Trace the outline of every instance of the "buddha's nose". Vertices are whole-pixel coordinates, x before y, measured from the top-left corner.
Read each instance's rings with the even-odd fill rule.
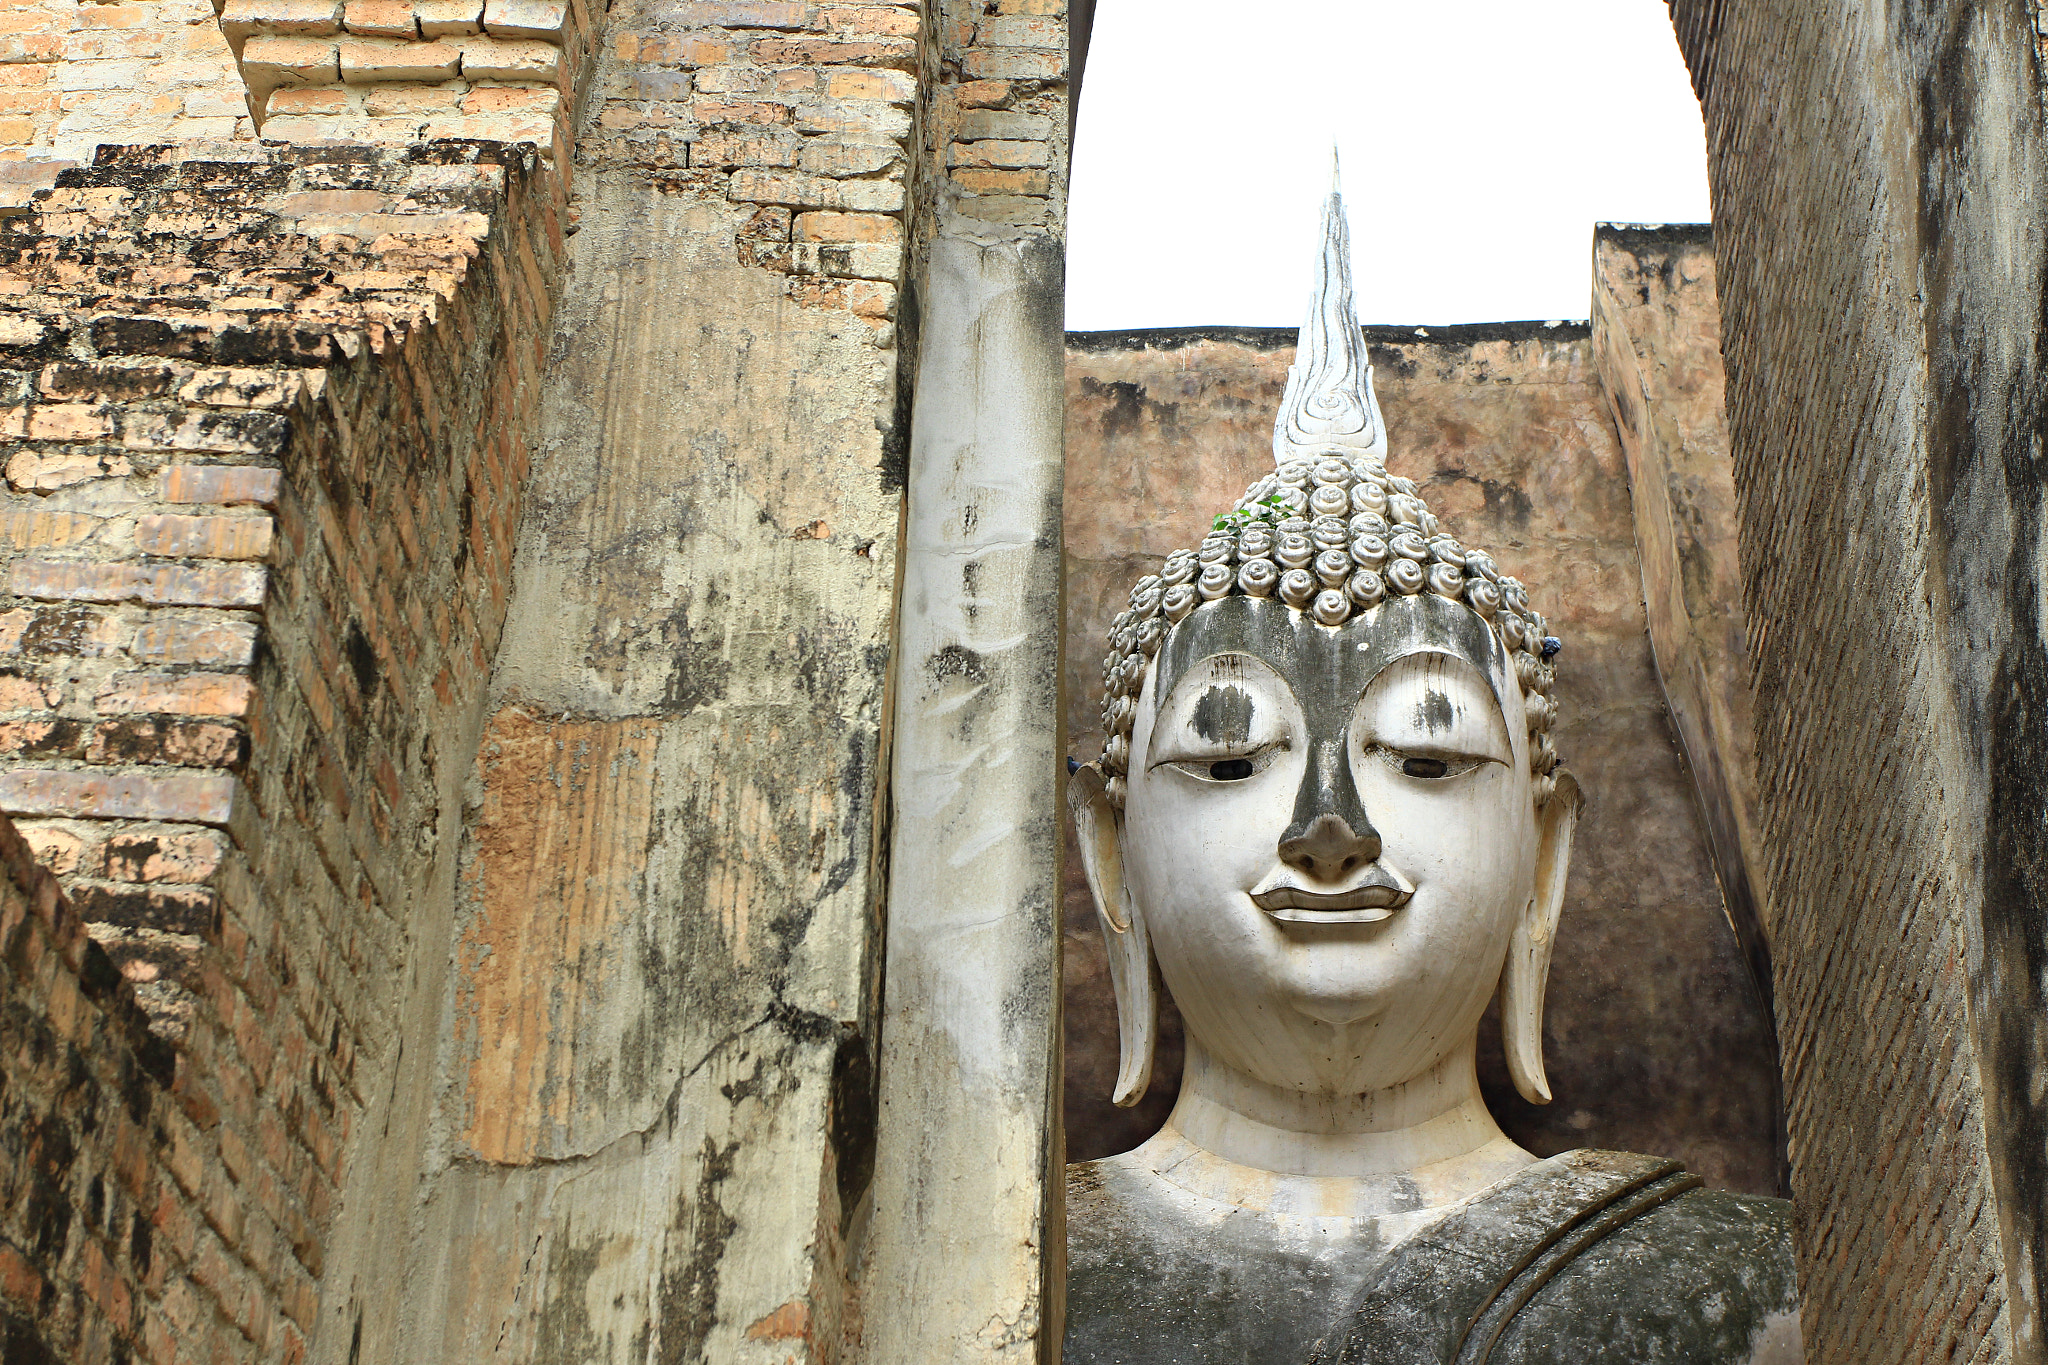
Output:
[[[1284,862],[1314,878],[1327,881],[1341,880],[1379,857],[1381,846],[1377,833],[1368,823],[1363,834],[1357,833],[1345,819],[1333,813],[1323,813],[1298,835],[1283,839],[1279,846],[1279,855]]]
[[[1341,738],[1313,744],[1290,822],[1278,844],[1280,860],[1312,878],[1329,882],[1343,879],[1381,856],[1381,838],[1364,811],[1350,770],[1346,743]]]

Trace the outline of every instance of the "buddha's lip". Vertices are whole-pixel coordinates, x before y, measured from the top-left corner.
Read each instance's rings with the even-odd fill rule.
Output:
[[[1370,868],[1363,883],[1337,891],[1316,891],[1296,884],[1290,879],[1272,878],[1250,894],[1252,902],[1278,922],[1314,924],[1373,923],[1387,919],[1412,896],[1412,887],[1403,879],[1377,864]]]

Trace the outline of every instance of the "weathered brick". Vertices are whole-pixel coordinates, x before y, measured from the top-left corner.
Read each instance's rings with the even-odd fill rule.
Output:
[[[0,711],[33,711],[57,706],[62,702],[63,686],[55,681],[33,678],[10,672],[0,673]]]
[[[526,39],[497,39],[488,37],[448,40],[459,51],[462,72],[467,78],[530,81],[554,81],[559,75],[560,49],[552,43]]]
[[[236,726],[215,722],[184,719],[146,718],[102,722],[94,726],[86,740],[83,756],[86,762],[105,766],[136,763],[212,767],[239,766],[246,756],[246,734]]]
[[[756,60],[767,66],[793,66],[802,65],[888,68],[908,72],[916,70],[917,46],[913,39],[878,38],[859,40],[828,38],[761,38],[753,43],[753,54]]]
[[[175,465],[166,467],[160,472],[159,496],[168,502],[230,505],[241,503],[274,506],[281,481],[281,470],[246,466],[202,465]]]
[[[272,119],[288,121],[295,116],[328,116],[345,114],[350,109],[348,92],[332,85],[319,87],[282,88],[273,92],[267,105]],[[276,133],[277,128],[266,122],[266,129]]]
[[[1013,14],[1006,14],[984,19],[977,26],[975,43],[995,47],[1040,48],[1064,53],[1067,46],[1066,26],[1063,20],[1056,17]]]
[[[226,848],[222,836],[213,830],[164,832],[123,832],[110,836],[105,845],[103,874],[107,880],[134,883],[168,882],[194,885],[208,881],[218,869]]]
[[[957,136],[964,141],[1011,140],[1042,143],[1053,135],[1053,122],[1048,116],[995,109],[967,108],[960,113]]]
[[[483,30],[494,37],[541,39],[560,43],[568,12],[567,0],[488,0],[483,16]]]
[[[79,543],[89,538],[106,523],[104,518],[84,513],[45,510],[41,507],[0,507],[0,542],[18,549],[35,549],[67,546]]]
[[[812,5],[797,3],[780,3],[775,0],[728,0],[724,3],[684,3],[673,7],[674,22],[685,27],[761,28],[788,30],[810,28],[816,20],[818,10]]]
[[[917,87],[915,79],[902,71],[878,70],[838,70],[827,73],[824,86],[824,94],[832,100],[869,101],[906,105],[914,101]]]
[[[78,442],[91,442],[111,439],[115,433],[115,418],[111,410],[88,404],[45,404],[28,409],[24,436],[30,440]]]
[[[22,559],[10,566],[9,590],[20,596],[45,599],[108,602],[131,600],[154,604],[241,607],[257,607],[262,601],[268,576],[261,567],[236,565],[200,566],[151,565]]]
[[[177,396],[187,402],[211,406],[276,408],[285,406],[310,387],[317,393],[319,381],[296,372],[263,368],[208,367],[195,370],[176,385]],[[288,94],[301,95],[313,93],[308,92],[279,92],[273,96],[273,110]]]
[[[994,194],[962,196],[953,206],[958,213],[981,220],[1023,226],[1046,224],[1049,218],[1050,208],[1048,199]]]
[[[127,456],[88,452],[18,450],[7,459],[6,479],[16,491],[50,492],[100,478],[125,476],[132,472]]]
[[[124,415],[120,439],[125,448],[141,450],[195,451],[248,455],[272,454],[281,449],[288,437],[289,420],[280,413],[256,410],[200,411],[175,413],[131,412]]]
[[[90,818],[121,818],[226,825],[233,809],[235,778],[224,774],[133,774],[19,767],[0,771],[0,810],[12,814]]]
[[[559,106],[561,97],[559,91],[552,88],[540,89],[508,87],[487,87],[471,90],[461,97],[460,106],[465,112],[477,114],[500,114],[514,112],[530,112],[552,117]]]
[[[156,713],[204,716],[242,716],[248,714],[255,690],[250,678],[237,674],[182,673],[178,674],[128,673],[115,675],[94,698],[95,709],[102,714]]]
[[[346,0],[343,15],[343,26],[350,35],[411,40],[419,36],[410,0]]]
[[[904,203],[904,190],[900,181],[842,181],[784,172],[747,169],[734,172],[728,193],[735,201],[785,204],[803,208],[824,208],[876,212],[900,211]]]
[[[82,883],[73,885],[69,894],[79,914],[86,922],[204,937],[214,933],[218,904],[216,892],[207,887],[125,886],[100,883]]]
[[[753,135],[736,132],[707,132],[691,145],[692,166],[725,166],[792,167],[797,163],[798,139],[788,134]]]
[[[67,719],[0,720],[0,755],[19,758],[54,758],[79,756],[84,734],[78,722]],[[16,709],[5,705],[4,697],[0,697],[0,709]]]
[[[229,0],[219,19],[220,30],[237,49],[247,54],[242,45],[251,37],[259,33],[280,36],[313,37],[333,36],[341,31],[341,0]]]
[[[341,80],[336,42],[314,37],[290,37],[256,33],[249,37],[242,50],[241,69],[253,96],[261,101],[279,87],[330,84]]]
[[[452,83],[421,85],[402,83],[372,85],[363,95],[364,110],[371,115],[413,115],[439,113],[456,109],[464,91]]]
[[[1014,97],[1013,87],[1008,80],[979,79],[962,82],[952,87],[952,96],[963,109],[998,109],[1006,107]]]
[[[979,194],[1000,195],[1044,195],[1050,193],[1050,175],[1044,170],[1006,170],[963,168],[952,170],[948,178],[955,184]]]
[[[57,825],[24,822],[19,825],[19,831],[39,862],[60,877],[69,875],[85,864],[89,840],[75,829]]]
[[[910,116],[908,108],[871,102],[832,101],[805,103],[794,110],[794,124],[800,133],[823,134],[871,143],[898,142],[909,134]]]
[[[863,143],[813,139],[803,144],[798,165],[805,171],[837,178],[867,176],[887,171],[903,161],[902,149],[891,143]]]
[[[950,165],[966,168],[998,168],[1043,167],[1049,164],[1050,148],[1044,141],[991,139],[977,141],[953,143],[949,149]]]
[[[852,243],[797,244],[793,250],[792,269],[801,274],[819,274],[848,279],[895,280],[901,274],[902,254],[900,244],[860,242]]]
[[[92,657],[120,653],[126,641],[125,629],[116,617],[93,607],[56,607],[18,608],[0,614],[0,653]]]
[[[465,36],[481,34],[484,0],[414,0],[413,7],[417,24],[422,35],[427,38]]]
[[[136,631],[131,648],[137,660],[148,662],[226,665],[246,665],[253,660],[257,630],[254,621],[214,612],[155,613]]]
[[[962,68],[969,76],[980,79],[992,78],[1014,81],[1051,81],[1064,79],[1067,59],[1065,51],[1041,51],[1025,48],[993,48],[971,50],[962,60]]]
[[[829,211],[799,213],[794,219],[793,232],[797,240],[817,242],[899,242],[902,237],[902,225],[899,219],[886,215]]]
[[[820,8],[816,26],[832,33],[881,36],[916,37],[919,27],[919,16],[915,9],[880,5],[828,5]]]
[[[338,41],[339,80],[351,84],[386,82],[430,83],[453,79],[459,72],[464,54],[456,42],[481,40],[441,40],[413,42],[399,40],[350,37]]]
[[[273,522],[269,516],[197,516],[150,514],[137,519],[135,531],[137,548],[149,555],[222,559],[260,559],[269,552],[273,538]]]

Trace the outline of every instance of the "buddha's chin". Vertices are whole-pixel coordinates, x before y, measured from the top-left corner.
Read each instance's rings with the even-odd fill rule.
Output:
[[[1386,1004],[1375,999],[1351,997],[1309,997],[1290,1002],[1297,1012],[1314,1022],[1341,1032],[1374,1027],[1386,1012]]]

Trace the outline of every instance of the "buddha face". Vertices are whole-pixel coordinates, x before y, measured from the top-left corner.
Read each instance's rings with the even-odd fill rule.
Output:
[[[1187,1026],[1217,1060],[1268,1085],[1351,1094],[1397,1085],[1423,1072],[1471,1036],[1501,974],[1504,954],[1535,898],[1540,835],[1532,794],[1521,693],[1493,632],[1465,606],[1427,595],[1392,600],[1331,630],[1269,598],[1229,597],[1201,606],[1167,636],[1137,702],[1121,841],[1124,877]]]

